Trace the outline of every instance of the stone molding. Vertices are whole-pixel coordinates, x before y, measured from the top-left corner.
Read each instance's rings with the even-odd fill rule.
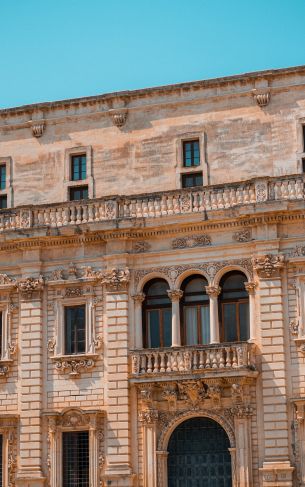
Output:
[[[178,249],[191,248],[205,246],[210,246],[212,242],[211,237],[208,235],[204,234],[202,235],[196,235],[184,237],[180,237],[173,240],[172,243],[172,248],[174,249]]]
[[[275,255],[271,254],[267,254],[257,257],[253,257],[253,267],[259,277],[263,279],[275,278],[280,276],[280,271],[284,266],[284,254]]]

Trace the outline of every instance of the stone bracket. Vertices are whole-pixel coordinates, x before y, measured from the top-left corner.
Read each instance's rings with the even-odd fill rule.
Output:
[[[77,355],[72,355],[56,356],[51,358],[55,365],[56,370],[61,373],[69,373],[70,377],[80,377],[81,372],[85,372],[93,368],[97,359],[99,358],[99,354],[81,354]]]

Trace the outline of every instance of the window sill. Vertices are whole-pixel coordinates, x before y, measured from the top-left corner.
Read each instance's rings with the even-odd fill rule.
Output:
[[[303,337],[295,338],[294,341],[299,352],[300,352],[305,355],[305,336]]]
[[[69,373],[70,377],[79,377],[82,372],[86,372],[94,367],[96,362],[99,357],[99,354],[83,353],[84,354],[79,354],[63,355],[51,357],[51,360],[55,363],[55,367],[58,372],[63,373]]]
[[[6,377],[8,374],[10,367],[10,365],[13,363],[13,359],[4,359],[0,358],[0,377]]]

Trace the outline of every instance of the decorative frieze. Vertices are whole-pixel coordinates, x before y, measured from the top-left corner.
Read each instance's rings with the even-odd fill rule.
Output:
[[[177,238],[172,241],[172,248],[175,249],[191,248],[195,247],[208,246],[212,244],[211,237],[208,235],[204,234],[202,235],[198,235],[183,237]]]
[[[140,422],[146,424],[144,425],[148,425],[153,424],[157,422],[159,418],[159,413],[157,410],[153,409],[148,409],[146,410],[140,411],[138,416]]]
[[[127,266],[124,270],[120,269],[114,269],[107,271],[105,271],[101,277],[101,284],[105,284],[109,291],[115,292],[122,291],[126,290],[130,280],[130,272]]]
[[[132,247],[132,249],[133,253],[143,253],[148,251],[151,247],[151,246],[147,241],[141,240],[142,241],[137,241],[133,242]]]
[[[279,277],[280,271],[284,266],[284,255],[280,254],[280,255],[267,254],[262,256],[256,257],[253,260],[253,267],[256,272],[260,278],[270,278]]]
[[[37,138],[41,137],[43,135],[45,128],[45,121],[32,121],[31,125],[32,131],[32,135]]]
[[[23,297],[28,299],[31,298],[31,297],[34,292],[38,292],[42,291],[44,284],[44,279],[42,275],[38,276],[40,277],[30,277],[18,280],[17,286],[18,290]]]

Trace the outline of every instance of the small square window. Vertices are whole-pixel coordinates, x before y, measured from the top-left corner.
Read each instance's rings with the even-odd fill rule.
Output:
[[[200,157],[199,140],[193,140],[191,141],[184,141],[183,144],[183,166],[186,167],[195,167],[200,165]]]
[[[203,177],[202,172],[193,172],[195,173],[190,173],[182,174],[182,188],[187,188],[197,186],[202,186],[203,182]]]
[[[76,155],[71,157],[71,180],[74,181],[81,180],[85,180],[87,176],[86,159],[86,154],[81,154],[83,155]]]
[[[6,165],[4,164],[5,165],[0,165],[0,189],[3,190],[6,188]]]
[[[71,432],[62,432],[62,451],[63,467],[62,471],[63,487],[89,487],[89,435],[88,431],[75,431]]]
[[[85,353],[86,349],[86,305],[79,305],[77,306],[73,306],[65,307],[65,354],[70,355],[72,354]]]
[[[88,199],[88,186],[86,185],[84,186],[70,187],[69,189],[70,197],[70,201],[74,201],[79,200]]]
[[[7,195],[1,195],[0,198],[0,209],[6,209],[7,207]]]

